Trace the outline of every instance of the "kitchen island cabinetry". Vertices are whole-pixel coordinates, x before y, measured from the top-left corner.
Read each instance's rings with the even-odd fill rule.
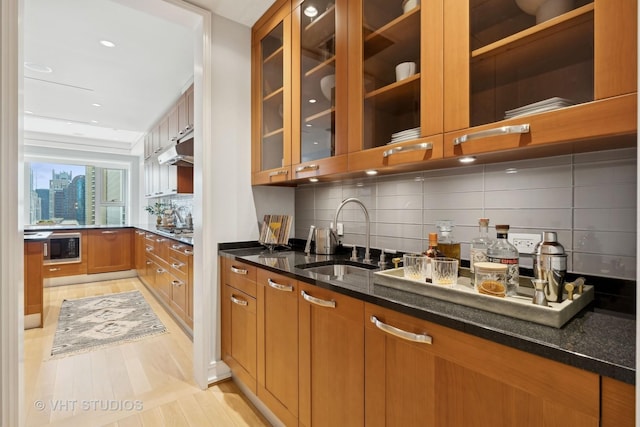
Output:
[[[364,331],[363,318],[364,302],[303,282],[299,282],[299,297],[299,425],[308,426],[360,426],[364,425],[364,401],[365,387],[363,362],[364,358]]]
[[[512,0],[485,2],[447,0],[444,29],[444,62],[445,78],[444,103],[444,157],[454,157],[495,152],[520,151],[519,156],[557,154],[592,150],[603,147],[606,139],[607,148],[635,145],[636,120],[637,64],[637,1],[615,2],[607,0],[577,0],[574,9],[536,24],[536,17],[524,14]],[[561,102],[551,103],[523,114],[515,109],[556,98]],[[599,138],[600,142],[592,143],[587,140]]]
[[[285,425],[290,426],[297,425],[298,415],[298,287],[297,280],[262,269],[257,269],[257,276],[258,328],[257,334],[258,344],[257,395]]]
[[[367,303],[365,310],[366,331],[365,335],[366,417],[365,424],[369,426],[400,425],[456,426],[485,425],[508,426],[547,426],[560,424],[568,426],[598,426],[600,389],[598,375],[532,355]]]
[[[256,268],[248,265],[225,258],[221,258],[221,310],[222,334],[221,341],[222,359],[231,369],[234,375],[256,395],[257,361],[257,309]]]
[[[113,272],[117,271],[128,270],[133,269],[134,240],[133,229],[129,228],[116,228],[112,229],[96,229],[87,231],[88,256],[87,261],[87,270],[88,274]]]
[[[25,318],[24,322],[25,328],[42,327],[44,302],[43,304],[43,241],[25,241],[24,246],[24,314]]]
[[[43,274],[45,279],[50,278],[70,276],[81,275],[86,275],[88,272],[88,230],[77,230],[76,232],[81,233],[80,243],[81,247],[80,254],[81,254],[80,261],[48,263],[45,260],[43,267]],[[52,235],[53,236],[57,235],[55,231]],[[48,249],[45,249],[45,256]],[[60,233],[62,234],[66,233],[66,231]]]

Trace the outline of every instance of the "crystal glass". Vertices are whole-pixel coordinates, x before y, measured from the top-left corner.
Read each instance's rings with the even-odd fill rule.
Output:
[[[437,285],[452,286],[457,283],[458,269],[458,259],[443,257],[431,259],[431,267],[432,283]]]
[[[412,254],[405,254],[403,257],[403,265],[404,277],[413,280],[421,281],[422,282],[426,282],[427,274],[427,268],[429,261],[426,255]]]

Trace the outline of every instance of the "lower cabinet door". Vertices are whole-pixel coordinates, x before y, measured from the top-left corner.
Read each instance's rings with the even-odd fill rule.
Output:
[[[256,395],[257,346],[257,314],[256,299],[243,292],[223,283],[222,288],[222,320],[223,330],[222,343],[223,359],[242,383],[246,385]]]
[[[297,280],[258,268],[257,274],[258,306],[258,397],[286,426],[293,426],[298,424],[298,290]]]
[[[299,425],[309,426],[364,426],[364,328],[363,321],[364,303],[359,300],[318,287],[299,282],[299,303]]]

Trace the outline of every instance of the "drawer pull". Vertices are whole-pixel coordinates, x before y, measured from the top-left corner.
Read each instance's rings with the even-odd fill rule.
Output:
[[[155,242],[161,243],[167,240],[168,239],[160,238],[155,240],[157,241]]]
[[[392,148],[383,152],[383,157],[385,158],[397,153],[415,151],[422,150],[426,151],[428,150],[432,150],[433,144],[429,142],[424,142],[416,144],[404,146],[400,146]]]
[[[237,274],[243,275],[247,275],[248,274],[248,270],[244,269],[236,268],[238,267],[231,266],[231,271]]]
[[[154,263],[151,261],[146,261],[146,265],[150,265]]]
[[[51,272],[59,271],[62,269],[60,268],[49,268],[50,273]]]
[[[172,249],[179,250],[183,247],[183,245],[177,244],[173,244],[172,247]]]
[[[163,269],[160,268],[156,270],[157,273],[162,274],[166,272],[164,269]]]
[[[153,247],[147,247],[145,248],[146,252],[151,252],[153,251]]]
[[[309,302],[316,305],[329,308],[335,308],[336,306],[336,302],[332,300],[330,301],[323,300],[312,296],[308,294],[303,290],[302,289],[301,294],[305,301]]]
[[[185,265],[182,263],[172,263],[171,266],[176,269],[179,269],[183,267]]]
[[[268,278],[268,285],[273,288],[280,291],[292,292],[294,290],[293,286],[279,284],[279,283],[273,281],[272,279]]]
[[[193,254],[193,250],[186,249],[183,251],[185,255],[191,255]]]
[[[428,335],[422,335],[409,332],[403,330],[384,323],[378,320],[375,316],[371,316],[370,320],[376,327],[384,332],[388,333],[402,339],[414,342],[421,343],[432,344],[432,337]]]
[[[270,172],[268,176],[271,177],[275,177],[281,175],[288,175],[288,169],[281,169],[281,170]]]
[[[118,232],[114,231],[106,230],[108,231],[103,231],[100,233],[105,234],[115,234]]]
[[[312,170],[319,170],[320,166],[316,164],[311,164],[309,165],[304,165],[297,168],[296,169],[296,173]]]
[[[180,281],[175,280],[173,281],[172,282],[173,286],[179,287],[183,286],[184,283]]]
[[[518,133],[520,134],[529,133],[530,129],[530,124],[523,124],[521,125],[504,126],[496,128],[489,129],[473,133],[463,135],[454,139],[453,142],[454,146],[471,140],[507,134]]]
[[[239,299],[232,295],[230,298],[233,303],[242,306],[247,306],[248,304],[249,303],[245,300]]]

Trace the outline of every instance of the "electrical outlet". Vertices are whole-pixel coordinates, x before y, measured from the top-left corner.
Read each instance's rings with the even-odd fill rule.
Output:
[[[509,233],[508,237],[508,241],[513,245],[514,245],[520,254],[533,254],[536,244],[542,240],[541,235],[542,234]]]

